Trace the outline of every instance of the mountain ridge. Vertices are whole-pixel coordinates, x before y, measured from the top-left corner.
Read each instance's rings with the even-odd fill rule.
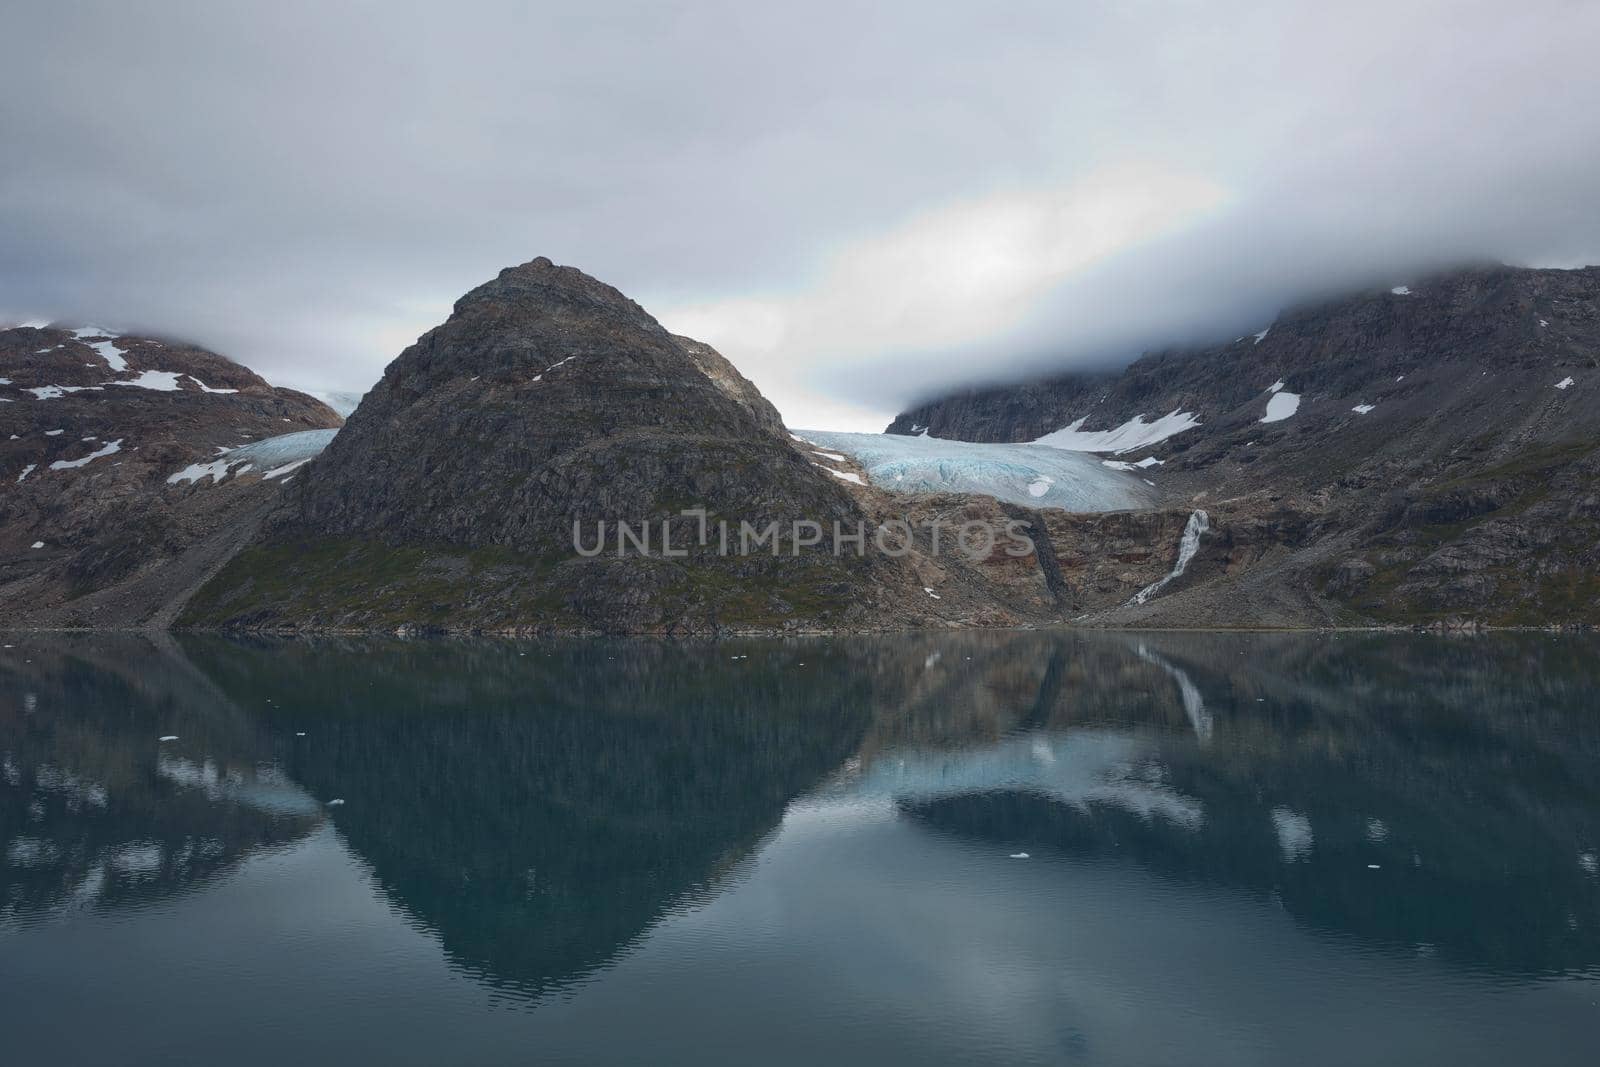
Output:
[[[197,345],[89,327],[48,326],[0,329],[0,602],[11,625],[76,628],[165,628],[187,594],[244,541],[282,488],[270,471],[219,457],[246,444],[290,432],[332,429],[342,422],[335,412],[304,393],[272,386],[252,370]]]
[[[1600,436],[1600,268],[1553,270],[1479,267],[1287,311],[1261,333],[1205,348],[1151,352],[1117,375],[1072,376],[966,393],[910,409],[889,428],[984,441],[1116,431],[1170,412],[1184,412],[1188,425],[1114,459],[1148,462],[1165,506],[1219,508],[1223,520],[1186,584],[1206,592],[1184,595],[1183,581],[1151,604],[1105,611],[1096,620],[1113,625],[1572,624],[1600,618],[1600,593],[1586,575],[1599,560],[1591,543],[1596,442]],[[1258,516],[1265,507],[1292,514],[1305,542],[1283,542],[1277,567],[1243,566],[1220,550],[1231,512]],[[1286,596],[1304,601],[1284,615],[1264,603]]]

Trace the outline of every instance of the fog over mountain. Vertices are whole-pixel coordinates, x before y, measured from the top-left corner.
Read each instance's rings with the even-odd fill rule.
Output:
[[[753,4],[278,4],[247,9],[204,3],[14,3],[3,18],[9,53],[0,73],[0,320],[58,318],[187,337],[236,357],[277,383],[360,391],[461,292],[502,265],[545,255],[613,281],[674,330],[711,342],[771,397],[792,425],[880,430],[891,412],[944,387],[1074,365],[1126,361],[1143,347],[1258,330],[1279,306],[1357,284],[1395,285],[1466,258],[1560,267],[1600,261],[1593,175],[1600,172],[1600,7],[1560,0],[1419,3],[815,4],[782,9]]]

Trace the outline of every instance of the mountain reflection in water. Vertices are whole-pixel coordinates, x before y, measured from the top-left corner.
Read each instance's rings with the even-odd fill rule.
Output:
[[[176,645],[128,639],[26,636],[0,656],[0,937],[46,939],[84,913],[128,916],[252,877],[252,858],[320,854],[329,831],[382,900],[498,1004],[604,1003],[592,984],[657,951],[671,955],[676,995],[729,998],[706,954],[745,960],[741,974],[781,959],[767,1011],[801,1017],[832,994],[807,988],[805,961],[831,944],[870,954],[872,937],[850,913],[880,893],[899,894],[906,907],[878,923],[898,928],[940,900],[961,900],[973,923],[1016,912],[1047,926],[1063,907],[1116,914],[1117,898],[1091,900],[1084,876],[1118,878],[1127,915],[1178,907],[1219,923],[1218,902],[1282,912],[1313,941],[1301,965],[1312,975],[1350,947],[1399,961],[1421,959],[1499,984],[1600,977],[1600,645],[1588,638],[1521,635],[1457,640],[1393,635],[1142,635],[1018,632],[712,643],[184,639]],[[904,1047],[895,982],[968,981],[977,959],[893,960],[862,956],[849,966],[875,978],[885,1004],[859,1008]],[[1014,1058],[1117,1060],[1102,1011],[1015,1039]],[[1043,939],[1029,949],[1043,974],[1090,966],[1093,945]],[[722,903],[763,916],[695,938]],[[1228,1055],[1257,1046],[1264,1023],[1240,1021]],[[896,835],[868,849],[850,844],[853,824]],[[793,871],[789,858],[815,847],[831,866]],[[1145,1011],[1162,1004],[1129,970],[1130,995]],[[977,1055],[948,1034],[923,1054]],[[1265,966],[1244,938],[1234,954],[1240,969]],[[840,1054],[865,1055],[870,1044],[858,1033]],[[1184,1024],[1179,1018],[1165,1036],[1186,1049]],[[765,1026],[758,1011],[728,1030]],[[674,1021],[640,1015],[640,1031]],[[1219,981],[1213,962],[1193,982]]]

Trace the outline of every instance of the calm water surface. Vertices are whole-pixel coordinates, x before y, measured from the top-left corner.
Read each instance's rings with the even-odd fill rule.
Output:
[[[599,1063],[1574,1064],[1595,1062],[1600,1023],[1600,642],[1557,637],[1424,638],[1011,633],[715,644],[314,641],[276,644],[9,635],[0,656],[0,1055],[5,1063]]]

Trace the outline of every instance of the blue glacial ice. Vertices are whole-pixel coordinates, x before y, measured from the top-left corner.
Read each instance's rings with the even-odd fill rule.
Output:
[[[269,479],[282,478],[321,453],[337,433],[338,428],[297,432],[266,438],[221,453],[208,462],[194,464],[168,477],[168,484],[210,481],[221,482],[231,474],[258,473]]]
[[[899,435],[797,430],[803,448],[812,448],[812,460],[826,469],[835,469],[827,453],[851,455],[861,466],[874,487],[915,494],[948,493],[986,494],[1007,502],[1034,507],[1054,507],[1078,513],[1141,509],[1155,505],[1156,493],[1139,475],[1107,467],[1097,455],[1038,444],[988,444]]]

